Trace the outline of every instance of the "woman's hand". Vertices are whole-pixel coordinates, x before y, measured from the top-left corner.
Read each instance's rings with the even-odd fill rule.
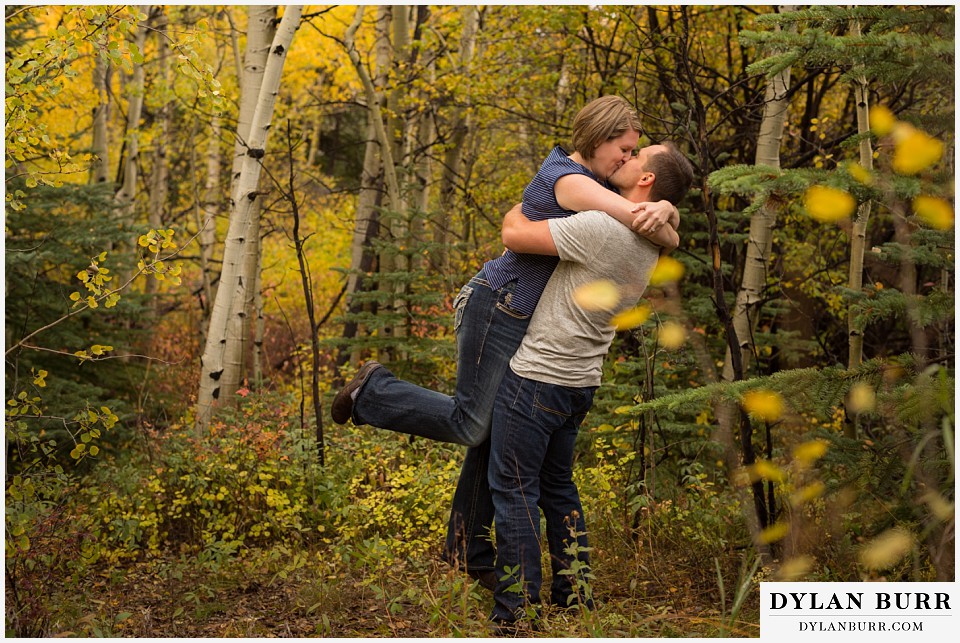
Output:
[[[639,234],[644,235],[657,232],[665,225],[669,225],[676,229],[679,225],[679,212],[669,201],[661,200],[662,201],[641,203],[634,209],[638,213],[631,225],[631,229]]]

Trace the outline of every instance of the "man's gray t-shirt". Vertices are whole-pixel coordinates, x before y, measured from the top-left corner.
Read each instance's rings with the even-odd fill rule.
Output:
[[[523,377],[552,384],[571,387],[591,387],[600,385],[602,363],[615,334],[615,328],[609,323],[612,316],[635,305],[643,292],[659,256],[659,248],[603,212],[586,211],[565,218],[549,220],[549,228],[561,260],[554,271],[538,303],[520,347],[510,363],[513,372]],[[608,280],[616,283],[624,294],[615,308],[603,310],[585,310],[573,300],[574,291],[579,287],[599,280]]]

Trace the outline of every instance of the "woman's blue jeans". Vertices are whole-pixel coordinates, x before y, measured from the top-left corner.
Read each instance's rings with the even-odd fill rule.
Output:
[[[491,442],[491,457],[488,481],[495,509],[496,539],[496,572],[499,580],[494,593],[495,603],[491,618],[495,621],[515,621],[525,604],[539,604],[542,579],[540,539],[540,509],[544,515],[552,570],[551,603],[565,608],[576,600],[592,609],[592,598],[579,583],[589,571],[586,530],[578,489],[572,478],[575,442],[580,424],[591,406],[595,387],[573,388],[545,383],[521,377],[508,370],[502,381],[495,405]]]
[[[510,306],[514,285],[513,281],[497,291],[491,290],[482,269],[461,289],[454,302],[456,336],[458,353],[456,392],[452,397],[398,379],[385,368],[375,370],[360,390],[354,402],[353,419],[356,424],[368,424],[385,429],[469,446],[454,497],[443,558],[452,565],[471,570],[493,570],[495,552],[489,538],[494,512],[487,481],[487,468],[490,447],[489,438],[495,398],[502,378],[526,331],[530,316],[516,311]]]

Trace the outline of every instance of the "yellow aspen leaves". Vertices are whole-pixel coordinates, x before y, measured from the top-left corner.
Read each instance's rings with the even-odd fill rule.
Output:
[[[651,274],[649,284],[653,286],[657,286],[672,282],[678,281],[682,276],[685,269],[683,265],[680,261],[668,256],[661,256],[658,260],[657,264]]]
[[[851,412],[856,413],[870,412],[875,408],[876,402],[876,394],[872,386],[864,382],[858,382],[851,387],[847,401],[847,407]]]
[[[871,172],[858,163],[855,162],[851,162],[846,165],[846,169],[849,175],[863,185],[868,186],[872,185],[874,181],[874,178]]]
[[[885,136],[892,131],[897,121],[897,119],[889,108],[881,105],[875,105],[869,109],[869,117],[870,127],[873,133],[879,137]]]
[[[820,185],[814,185],[807,189],[804,195],[804,208],[810,217],[822,223],[832,223],[849,218],[852,214],[856,206],[855,200],[849,193],[838,189]]]
[[[781,540],[789,533],[789,524],[781,522],[769,526],[761,531],[758,537],[761,542],[767,544]]]
[[[746,392],[741,402],[742,408],[753,418],[764,421],[774,421],[780,418],[784,410],[784,403],[782,397],[777,393],[773,391],[761,389]]]
[[[916,174],[938,162],[942,157],[944,150],[944,143],[905,123],[898,123],[894,131],[895,148],[892,166],[895,171],[901,174],[908,175]]]
[[[898,121],[890,110],[883,106],[874,106],[870,111],[871,131],[880,138],[891,134],[894,144],[894,152],[892,167],[897,173],[905,175],[914,175],[934,165],[942,158],[945,147],[943,142],[915,128],[907,122]]]
[[[953,519],[955,512],[954,504],[946,499],[939,493],[935,491],[929,491],[920,498],[929,506],[932,513],[941,521],[946,522]]]
[[[750,468],[749,472],[752,479],[762,479],[774,482],[781,483],[785,481],[786,477],[783,471],[773,463],[767,460],[757,460]]]
[[[954,226],[954,210],[950,203],[945,200],[940,198],[920,195],[914,198],[912,205],[914,213],[926,224],[933,228],[940,230],[948,230]]]
[[[825,455],[828,448],[828,444],[825,440],[817,439],[811,441],[805,442],[794,447],[793,452],[794,460],[803,466],[808,466]]]
[[[861,564],[869,570],[882,570],[890,568],[902,560],[913,548],[914,540],[912,535],[903,528],[893,528],[881,534],[870,542],[860,551],[859,558]]]
[[[33,384],[39,387],[46,387],[45,377],[49,374],[46,370],[41,369],[35,373],[35,376],[33,380]],[[30,370],[33,372],[33,369]]]
[[[618,330],[628,330],[642,325],[649,317],[652,311],[649,306],[641,305],[621,312],[616,315],[612,318],[610,323]]]
[[[620,291],[616,284],[608,280],[599,280],[580,286],[573,291],[573,299],[582,309],[590,311],[609,310],[615,308],[620,301],[621,297]]]
[[[668,350],[676,350],[683,346],[686,339],[686,330],[680,323],[669,321],[663,324],[660,329],[658,335],[658,339],[661,346]]]
[[[791,504],[796,507],[816,499],[822,496],[826,488],[824,483],[820,481],[815,481],[809,485],[798,490],[791,494],[790,499]]]
[[[804,554],[799,556],[793,557],[783,562],[775,576],[778,581],[796,581],[802,579],[812,570],[815,560],[812,556]]]

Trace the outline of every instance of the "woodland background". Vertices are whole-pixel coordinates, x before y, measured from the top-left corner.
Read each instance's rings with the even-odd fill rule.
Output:
[[[598,6],[43,6],[5,6],[6,632],[18,636],[484,636],[491,596],[437,559],[463,448],[361,427],[331,425],[327,405],[362,360],[376,357],[402,376],[449,393],[454,385],[451,297],[482,262],[500,253],[499,222],[554,144],[567,144],[575,111],[600,94],[623,94],[642,114],[646,141],[676,140],[698,168],[696,186],[682,206],[681,247],[660,267],[631,329],[620,333],[605,365],[603,386],[581,432],[576,467],[593,549],[596,613],[547,612],[546,636],[757,636],[760,580],[954,580],[954,7]]]

